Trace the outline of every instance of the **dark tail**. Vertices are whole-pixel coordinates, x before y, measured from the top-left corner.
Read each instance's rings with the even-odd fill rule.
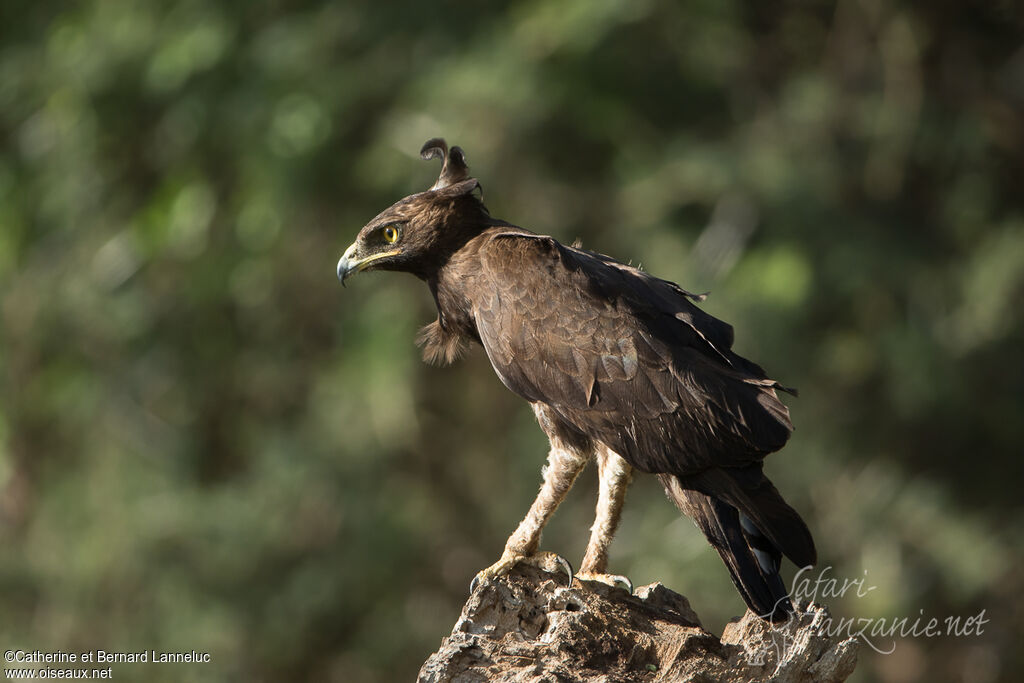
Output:
[[[715,490],[717,495],[710,495],[684,486],[678,478],[668,475],[660,475],[669,496],[684,513],[691,517],[723,559],[738,590],[749,608],[763,618],[773,621],[785,620],[793,609],[779,572],[783,553],[800,567],[816,563],[816,554],[810,532],[798,514],[784,502],[774,487],[761,474],[762,484],[751,490],[743,489],[730,475],[718,470],[728,481],[725,487],[704,488],[709,482],[700,481],[702,490]]]

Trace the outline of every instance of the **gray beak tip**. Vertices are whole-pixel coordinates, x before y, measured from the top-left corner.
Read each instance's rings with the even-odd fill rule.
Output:
[[[353,267],[358,264],[352,260],[356,250],[356,246],[354,243],[346,250],[338,262],[336,272],[340,283],[344,286],[345,280],[353,271]]]

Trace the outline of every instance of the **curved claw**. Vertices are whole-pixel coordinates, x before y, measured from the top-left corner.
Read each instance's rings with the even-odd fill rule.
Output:
[[[566,573],[568,581],[566,586],[571,588],[574,576],[574,572],[572,567],[568,560],[559,555],[555,554],[554,556],[561,569]]]
[[[541,552],[531,556],[524,556],[506,553],[493,565],[482,570],[475,575],[470,585],[470,593],[474,592],[482,583],[486,579],[493,578],[507,574],[516,564],[523,563],[532,565],[544,571],[556,573],[560,570],[567,575],[567,586],[571,587],[574,574],[571,564],[564,558],[554,553],[546,552]]]
[[[601,573],[594,573],[582,572],[576,578],[581,581],[594,581],[602,583],[606,585],[623,589],[632,595],[634,588],[630,579],[626,576]]]

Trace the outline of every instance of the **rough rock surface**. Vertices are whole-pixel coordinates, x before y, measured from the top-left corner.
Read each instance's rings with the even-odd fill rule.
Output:
[[[520,565],[504,578],[483,582],[470,596],[452,632],[421,667],[419,683],[502,681],[520,683],[567,681],[599,681],[603,683],[642,681],[744,682],[768,680],[788,683],[844,681],[853,671],[857,654],[856,639],[830,638],[819,633],[829,618],[827,609],[818,605],[803,606],[804,612],[786,624],[768,625],[748,611],[742,619],[729,623],[721,639],[704,630],[685,598],[657,583],[636,589],[635,594],[594,582],[565,587],[567,577]]]

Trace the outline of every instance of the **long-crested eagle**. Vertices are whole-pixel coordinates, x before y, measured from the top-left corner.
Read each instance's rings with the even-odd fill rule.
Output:
[[[451,363],[468,343],[480,343],[505,387],[530,402],[551,446],[540,492],[523,521],[507,541],[501,560],[478,574],[475,581],[503,574],[519,561],[537,560],[541,531],[587,462],[595,457],[600,472],[595,524],[577,577],[614,583],[624,578],[606,574],[609,545],[618,523],[633,469],[658,475],[670,499],[697,524],[722,558],[747,606],[762,617],[779,621],[793,610],[779,573],[782,554],[799,566],[815,564],[816,550],[807,526],[762,472],[762,459],[785,445],[794,427],[777,391],[791,391],[768,378],[762,368],[732,351],[733,328],[694,305],[702,297],[603,255],[570,246],[492,217],[475,191],[480,183],[469,175],[463,150],[432,138],[420,150],[424,159],[443,158],[441,174],[431,189],[404,198],[370,220],[338,262],[337,274],[342,283],[354,273],[372,269],[410,272],[428,284],[439,316],[424,328],[418,340],[428,361]]]

